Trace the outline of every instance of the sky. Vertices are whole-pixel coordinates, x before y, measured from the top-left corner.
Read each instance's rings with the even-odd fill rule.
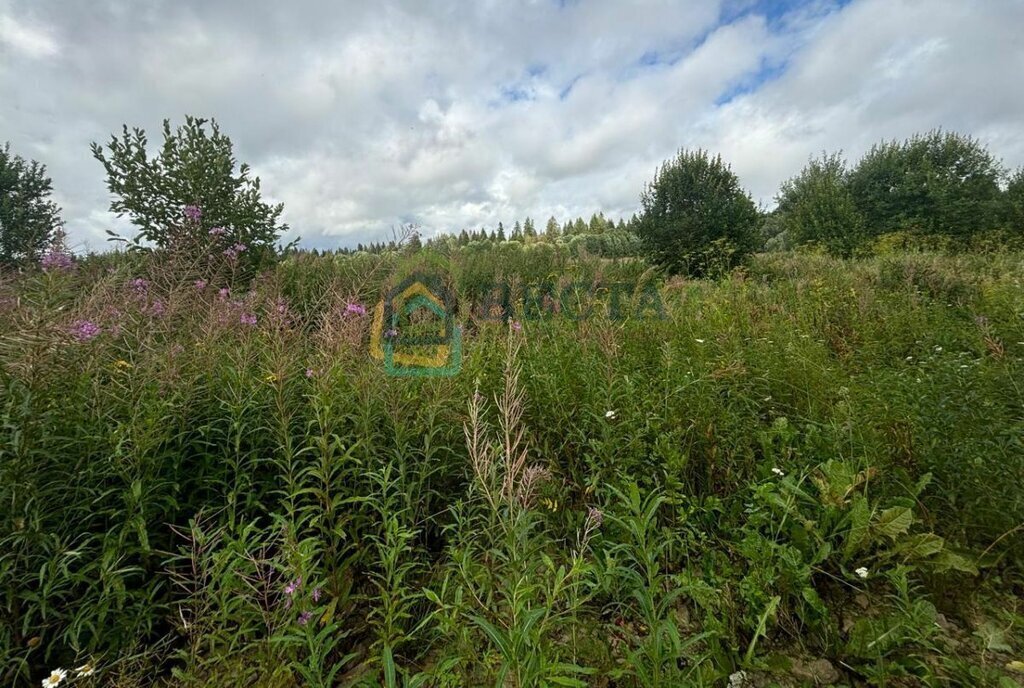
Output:
[[[265,199],[285,204],[284,219],[304,247],[329,248],[389,238],[399,225],[416,224],[424,236],[533,218],[540,228],[551,215],[561,221],[598,212],[627,218],[639,209],[639,194],[661,163],[682,148],[703,148],[722,155],[756,201],[770,208],[780,183],[797,173],[812,154],[840,150],[854,162],[875,143],[941,127],[979,137],[1010,169],[1024,164],[1024,0],[526,0],[363,2],[328,0],[213,2],[206,0],[0,0],[0,142],[9,141],[14,152],[46,164],[75,250],[104,250],[106,229],[132,235],[128,220],[111,215],[101,164],[91,157],[90,142],[104,142],[124,124],[145,129],[156,144],[163,118],[177,126],[186,114],[215,118],[234,143],[236,156],[260,176]]]

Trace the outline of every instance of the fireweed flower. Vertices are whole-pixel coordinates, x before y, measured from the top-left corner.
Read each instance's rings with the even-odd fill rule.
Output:
[[[67,676],[67,671],[61,668],[58,668],[53,670],[49,676],[40,683],[45,688],[52,688],[60,685]]]
[[[70,255],[56,248],[52,248],[47,253],[43,255],[40,261],[41,268],[46,272],[59,272],[71,270],[74,266],[74,260]]]
[[[184,207],[184,213],[187,219],[191,221],[196,222],[200,220],[202,216],[202,210],[197,206],[193,205],[189,205]]]
[[[89,341],[99,335],[102,331],[98,325],[88,320],[79,320],[74,323],[70,330],[71,335],[75,337],[78,341],[83,342]]]
[[[353,314],[358,316],[362,316],[366,314],[366,308],[362,304],[356,303],[348,303],[345,310],[346,314]]]
[[[149,309],[150,314],[156,317],[162,316],[165,312],[165,306],[163,302],[159,299],[154,301],[151,305]]]
[[[198,290],[202,290],[206,288],[207,284],[207,281],[202,279],[197,279],[194,283],[194,287]]]
[[[135,278],[128,283],[135,293],[139,295],[145,295],[147,292],[149,284],[144,278]]]
[[[226,300],[230,295],[230,290],[226,287],[219,289],[218,294],[219,299]]]
[[[240,323],[244,325],[255,326],[257,323],[257,316],[253,314],[249,313],[241,313],[239,319]]]

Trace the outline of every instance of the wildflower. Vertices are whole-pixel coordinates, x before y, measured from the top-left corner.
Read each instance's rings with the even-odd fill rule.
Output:
[[[392,328],[386,331],[384,335],[387,338],[393,338],[397,337],[398,333],[396,329]]]
[[[277,381],[278,379],[277,375],[273,373],[270,373],[264,378],[266,382],[273,383]]]
[[[206,288],[207,284],[208,284],[206,280],[201,279],[197,279],[194,283],[194,287],[198,290],[202,290]]]
[[[191,221],[196,222],[200,220],[202,216],[202,210],[198,206],[192,205],[188,205],[184,207],[184,213],[187,219]]]
[[[222,236],[226,234],[227,230],[223,227],[212,227],[208,232],[209,235],[214,236]]]
[[[249,313],[242,313],[239,318],[240,323],[244,325],[255,326],[257,323],[257,316],[253,314]]]
[[[320,601],[322,594],[322,589],[318,587],[313,590],[312,594],[312,598],[315,603]]]
[[[232,247],[237,253],[241,253],[247,250],[247,246],[242,243],[235,243]]]
[[[306,625],[312,617],[312,612],[308,611],[305,611],[300,614],[298,621],[299,625]]]
[[[589,522],[593,524],[594,527],[600,527],[603,522],[603,512],[597,508],[592,506],[588,508],[588,513],[587,518]]]
[[[77,677],[84,677],[91,676],[95,671],[95,666],[91,663],[87,663],[75,669]]]
[[[130,370],[134,366],[127,361],[123,359],[118,359],[114,364],[115,367],[124,370]]]
[[[79,320],[71,327],[70,332],[78,341],[83,342],[89,341],[99,335],[102,331],[100,327],[91,321],[87,320]]]
[[[315,371],[311,368],[307,367],[305,371],[305,375],[307,378],[311,378],[315,376]]]
[[[45,272],[71,270],[74,266],[73,258],[68,254],[61,250],[53,248],[41,257],[40,264],[42,268]]]
[[[223,255],[230,260],[234,260],[238,258],[238,253],[233,247],[229,247],[223,251]]]
[[[54,669],[49,676],[41,682],[43,688],[52,688],[57,686],[67,677],[67,671],[61,668]]]
[[[230,295],[230,290],[225,287],[218,290],[218,297],[222,300],[227,299]]]
[[[358,303],[348,303],[345,310],[346,313],[361,316],[366,314],[366,310],[364,306]]]
[[[157,317],[162,316],[165,312],[165,306],[163,302],[159,299],[154,301],[151,305],[149,309],[150,314]]]
[[[781,477],[785,475],[785,472],[781,469],[777,467],[773,467],[771,470],[774,474]]]
[[[145,279],[141,278],[135,278],[129,282],[131,287],[136,294],[142,295],[146,294],[148,289],[149,283]]]
[[[861,566],[855,570],[855,574],[862,579],[867,579],[869,575],[869,570],[865,567]]]
[[[513,321],[511,324],[512,329],[515,331],[521,331],[522,327],[522,324],[518,321]]]
[[[617,412],[613,410],[608,410],[605,414],[605,418],[611,420],[615,419],[617,414]]]
[[[298,589],[301,585],[302,577],[298,577],[286,586],[284,592],[290,596],[294,594]]]

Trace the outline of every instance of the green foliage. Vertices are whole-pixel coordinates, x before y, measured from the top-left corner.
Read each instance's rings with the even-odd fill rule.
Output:
[[[787,233],[787,241],[793,246],[817,241],[826,246],[831,254],[848,256],[863,243],[864,222],[854,203],[848,184],[849,173],[840,154],[823,154],[820,159],[812,159],[799,175],[783,183],[778,198],[778,211],[781,228]]]
[[[470,244],[445,255],[428,248],[414,254],[289,255],[247,291],[177,279],[160,255],[124,254],[83,259],[75,271],[25,274],[0,285],[0,670],[4,685],[37,683],[54,668],[96,663],[95,685],[238,686],[350,685],[355,686],[724,686],[741,671],[756,685],[814,685],[798,675],[809,658],[826,664],[841,685],[1005,685],[1024,646],[1017,603],[1024,559],[1020,380],[1024,378],[1021,255],[896,254],[857,261],[790,252],[761,256],[717,280],[670,280],[660,288],[666,319],[522,317],[521,329],[468,315],[474,287],[490,279],[579,281],[598,292],[626,276],[657,285],[644,262],[570,256],[567,247],[545,243]],[[367,352],[372,316],[348,312],[349,302],[372,307],[395,277],[423,270],[448,270],[464,328],[463,372],[452,378],[391,378]],[[72,333],[82,319],[95,323],[101,332],[83,340]]]
[[[642,213],[637,230],[646,252],[652,260],[672,273],[681,273],[698,276],[715,273],[738,264],[755,248],[759,214],[748,194],[741,189],[738,178],[718,156],[712,157],[704,150],[684,151],[663,165],[641,195]]]
[[[927,235],[944,235],[964,244],[974,233],[994,229],[999,223],[1000,192],[999,185],[1003,172],[999,163],[981,143],[969,136],[936,130],[923,135],[917,135],[903,142],[887,142],[874,146],[849,174],[849,188],[867,230],[875,235],[898,231],[907,231]]]
[[[9,142],[0,151],[0,267],[36,261],[50,243],[61,222],[59,214],[60,210],[50,198],[52,187],[50,178],[46,176],[44,166],[35,161],[26,161],[19,156],[11,154]]]
[[[243,162],[235,173],[236,161],[230,139],[220,131],[216,121],[187,116],[184,125],[172,132],[169,119],[163,121],[163,144],[158,154],[150,158],[147,152],[148,138],[142,129],[124,127],[120,137],[112,136],[106,151],[97,143],[92,144],[93,155],[105,167],[108,189],[115,196],[110,211],[127,216],[140,228],[134,244],[144,241],[165,249],[176,242],[205,240],[209,230],[220,227],[226,230],[219,240],[225,249],[239,243],[247,247],[241,258],[248,265],[266,265],[277,253],[276,240],[288,227],[280,222],[283,205],[270,205],[262,201],[259,178],[250,176],[250,167]],[[190,206],[197,208],[202,216],[189,219],[185,209]]]

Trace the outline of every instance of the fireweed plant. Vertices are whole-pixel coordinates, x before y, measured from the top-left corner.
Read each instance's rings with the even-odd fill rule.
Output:
[[[185,233],[165,249],[60,260],[0,280],[0,677],[2,685],[165,686],[439,686],[1016,685],[1020,680],[1024,425],[1024,260],[1018,255],[899,255],[851,261],[796,254],[767,255],[715,280],[662,279],[641,261],[602,259],[499,245],[444,254],[292,255],[255,278],[237,268],[239,247],[213,231]],[[440,266],[449,277],[465,339],[461,372],[454,377],[394,378],[367,354],[373,307],[398,277]],[[631,300],[655,286],[666,318],[556,317],[530,317],[517,297],[507,318],[475,317],[492,284],[536,285],[548,282],[580,303],[621,283],[636,283]]]

